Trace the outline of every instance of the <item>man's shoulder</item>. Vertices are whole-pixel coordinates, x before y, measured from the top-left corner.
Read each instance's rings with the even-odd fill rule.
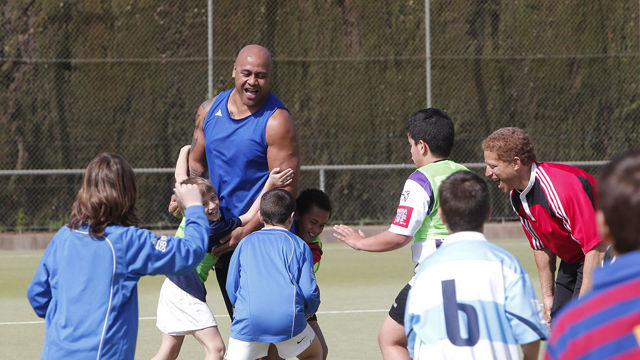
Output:
[[[217,94],[217,95],[210,99],[208,99],[202,102],[200,106],[199,111],[203,111],[207,114],[213,106],[223,100],[227,98],[233,89],[228,89],[226,90],[221,92]]]
[[[279,107],[274,109],[272,113],[267,120],[267,129],[272,128],[276,128],[292,126],[293,122],[289,112],[286,108]]]
[[[558,181],[558,180],[574,178],[576,176],[588,179],[590,181],[595,180],[595,177],[586,171],[574,166],[566,164],[546,162],[536,163],[536,168],[540,170],[536,172],[536,175],[540,176],[540,172],[542,172],[551,178],[552,182],[554,180]]]
[[[547,197],[552,196],[557,196],[561,199],[566,198],[572,198],[577,192],[574,190],[583,189],[591,197],[593,193],[597,191],[597,180],[592,175],[581,169],[573,166],[557,163],[538,163],[535,170],[536,184],[532,190],[539,187],[543,189]]]

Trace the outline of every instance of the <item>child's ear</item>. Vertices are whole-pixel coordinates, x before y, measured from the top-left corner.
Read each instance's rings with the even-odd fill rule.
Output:
[[[430,153],[430,149],[427,143],[422,140],[420,140],[419,139],[418,144],[420,147],[421,153],[425,156]]]
[[[258,210],[258,216],[261,223],[265,223],[264,222],[263,218],[260,212],[260,210]]]
[[[292,224],[293,223],[295,214],[295,212],[296,211],[292,212],[289,218],[289,220]]]

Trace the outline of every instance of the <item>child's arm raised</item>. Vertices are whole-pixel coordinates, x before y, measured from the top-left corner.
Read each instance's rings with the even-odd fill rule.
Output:
[[[242,223],[242,226],[235,229],[234,232],[244,228],[251,220],[256,218],[260,205],[260,199],[265,192],[276,187],[284,187],[292,183],[295,173],[290,167],[283,171],[280,171],[280,168],[274,168],[270,173],[269,177],[262,191],[247,212],[239,217]],[[214,248],[213,253],[214,256],[219,256],[224,253],[233,250],[243,236],[233,243],[233,237],[230,233],[231,237],[224,240],[221,239],[221,245]]]
[[[174,174],[176,183],[179,183],[188,177],[188,158],[191,147],[191,145],[185,145],[180,149],[179,156],[176,162]],[[169,206],[168,211],[172,214],[177,217],[182,217],[182,212],[178,205],[177,200],[174,193],[171,197]]]
[[[239,217],[243,225],[246,225],[248,221],[257,215],[260,205],[260,200],[263,194],[268,191],[274,188],[281,188],[286,186],[290,184],[293,180],[294,175],[294,171],[290,168],[281,171],[280,168],[274,168],[270,173],[268,178],[261,192],[256,199],[249,210],[244,214]]]
[[[176,182],[180,183],[180,182],[188,177],[188,159],[191,147],[191,145],[185,145],[180,149],[179,156],[176,162],[175,169],[175,174],[174,172]]]

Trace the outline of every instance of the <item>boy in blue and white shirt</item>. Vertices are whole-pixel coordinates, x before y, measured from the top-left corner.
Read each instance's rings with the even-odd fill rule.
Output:
[[[409,293],[405,316],[405,325],[409,353],[414,360],[431,358],[446,359],[476,358],[481,359],[516,359],[520,357],[518,346],[522,348],[525,359],[537,359],[540,341],[547,339],[547,331],[530,278],[516,258],[505,250],[489,242],[481,231],[490,211],[488,187],[480,177],[470,172],[462,171],[451,175],[440,185],[440,214],[451,233],[436,252],[425,259],[419,266],[414,284]]]
[[[292,224],[296,201],[290,193],[282,189],[273,189],[263,195],[260,202],[260,218],[265,224],[264,228],[245,237],[238,246],[232,256],[227,277],[226,288],[234,308],[228,350],[225,359],[232,360],[256,359],[267,355],[269,344],[274,343],[281,358],[295,357],[320,360],[322,356],[322,348],[318,339],[306,320],[317,311],[320,299],[313,268],[313,257],[310,249],[303,240],[288,230]]]

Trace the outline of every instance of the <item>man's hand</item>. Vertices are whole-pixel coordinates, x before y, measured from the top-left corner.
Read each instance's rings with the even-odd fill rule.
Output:
[[[546,326],[548,331],[551,331],[551,311],[553,304],[553,302],[554,298],[552,294],[551,296],[543,296],[543,314]]]
[[[365,234],[360,230],[356,231],[350,227],[346,225],[335,225],[333,228],[334,231],[333,236],[338,239],[344,242],[351,247],[356,250],[360,250],[359,243],[365,238]]]

